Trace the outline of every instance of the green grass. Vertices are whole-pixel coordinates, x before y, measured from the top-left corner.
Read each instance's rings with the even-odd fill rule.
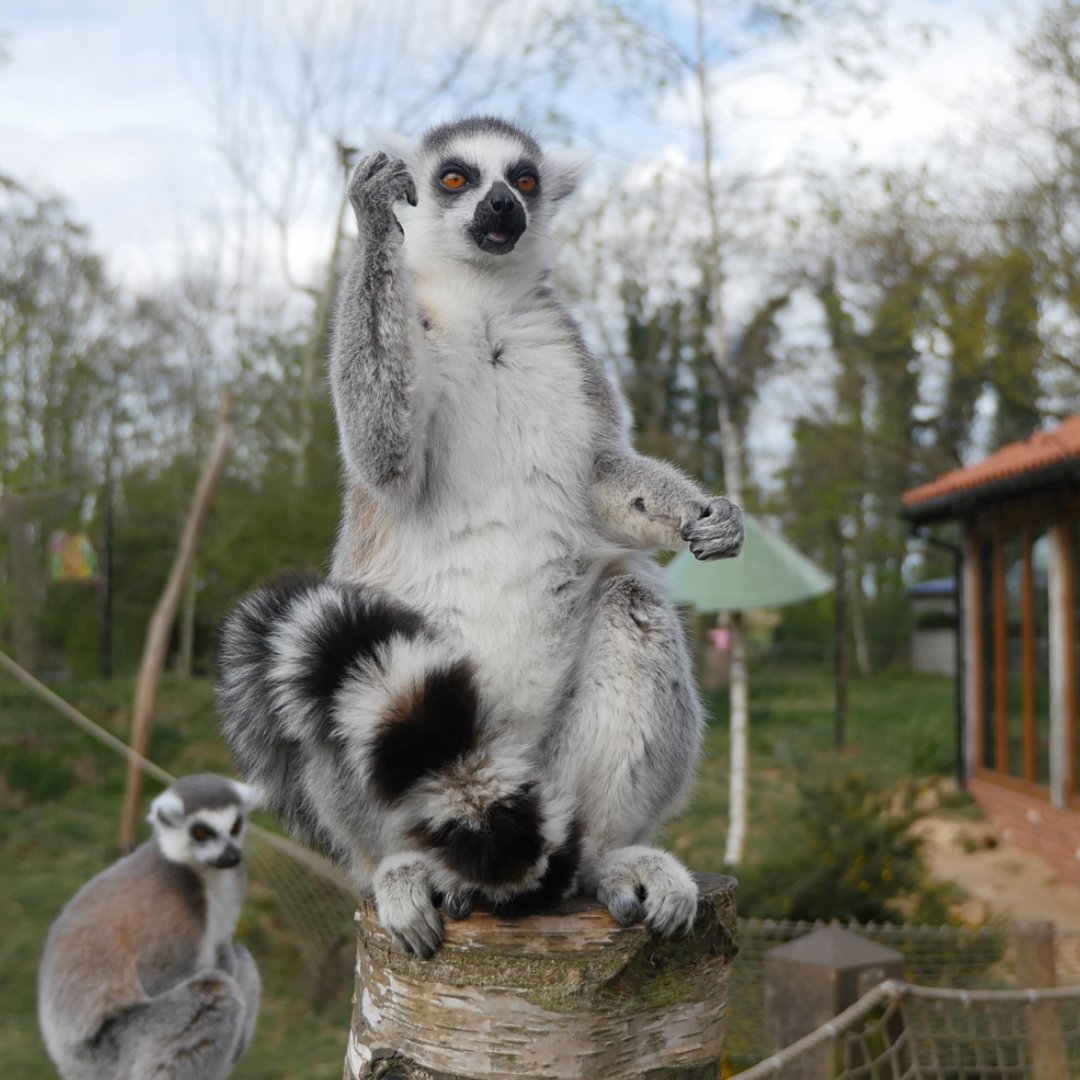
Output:
[[[0,879],[0,913],[5,929],[0,946],[0,972],[5,988],[5,1007],[0,1018],[0,1055],[6,1080],[38,1080],[53,1074],[38,1035],[35,1012],[36,969],[45,934],[66,901],[83,883],[117,857],[116,837],[125,770],[123,762],[7,678],[0,674],[0,839],[5,867]],[[279,1080],[340,1075],[350,1009],[352,969],[347,946],[328,966],[330,973],[318,984],[306,970],[262,884],[253,885],[239,932],[256,956],[264,982],[263,1004],[255,1042],[235,1072],[237,1080]],[[761,666],[751,674],[751,801],[748,863],[784,842],[795,812],[798,777],[828,768],[834,763],[832,679],[824,669]],[[863,770],[885,790],[910,776],[949,770],[953,724],[952,683],[946,679],[888,673],[852,683],[844,765]],[[150,757],[174,773],[229,770],[228,755],[216,731],[211,691],[206,681],[165,679]],[[717,721],[710,727],[700,777],[685,814],[667,831],[670,844],[693,868],[721,870],[727,811],[727,735],[726,692],[710,700]],[[119,736],[125,736],[131,683],[65,682],[54,689]]]

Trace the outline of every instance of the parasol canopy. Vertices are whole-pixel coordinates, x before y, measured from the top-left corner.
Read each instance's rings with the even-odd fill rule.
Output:
[[[833,578],[753,516],[744,513],[745,540],[743,550],[737,558],[705,562],[697,561],[688,550],[681,551],[666,567],[675,600],[692,606],[702,612],[741,611],[785,606],[825,594],[834,588]]]

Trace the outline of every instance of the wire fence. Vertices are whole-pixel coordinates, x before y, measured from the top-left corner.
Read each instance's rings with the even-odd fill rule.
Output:
[[[908,983],[927,988],[960,986],[972,990],[1016,990],[1028,980],[1020,968],[1024,945],[1037,941],[1047,946],[1058,986],[1080,988],[1080,932],[1054,930],[1048,927],[985,925],[976,927],[846,923],[844,928],[900,953],[905,962],[904,977]],[[825,923],[740,919],[738,929],[739,954],[734,964],[730,986],[725,1053],[729,1068],[738,1069],[760,1061],[769,1053],[766,1019],[764,959],[767,950],[821,928]]]
[[[1080,1075],[1080,986],[1049,989],[978,991],[924,987],[897,981],[885,981],[844,1012],[799,1041],[739,1074],[742,1080],[799,1080],[826,1075],[841,1080],[1062,1080]]]

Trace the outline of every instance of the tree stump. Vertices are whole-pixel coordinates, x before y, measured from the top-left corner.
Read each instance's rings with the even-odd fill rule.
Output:
[[[434,959],[425,961],[405,956],[378,923],[373,904],[363,899],[357,911],[358,941],[354,1009],[344,1072],[345,1080],[477,1080],[481,1078],[603,1078],[607,1080],[712,1080],[719,1077],[730,966],[735,953],[735,879],[713,875],[697,875],[701,894],[694,931],[685,939],[659,939],[641,926],[621,927],[593,900],[575,899],[543,914],[516,919],[476,911],[462,922],[447,921],[444,943]]]

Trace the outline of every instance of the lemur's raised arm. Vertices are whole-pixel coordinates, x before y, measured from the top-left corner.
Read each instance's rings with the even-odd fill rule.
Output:
[[[404,163],[379,152],[354,173],[348,192],[360,230],[360,248],[348,271],[339,295],[330,373],[343,457],[351,479],[364,483],[372,492],[387,491],[397,495],[416,487],[423,459],[423,427],[417,403],[423,358],[417,306],[401,253],[402,231],[392,207],[399,199],[417,205],[416,186]]]

